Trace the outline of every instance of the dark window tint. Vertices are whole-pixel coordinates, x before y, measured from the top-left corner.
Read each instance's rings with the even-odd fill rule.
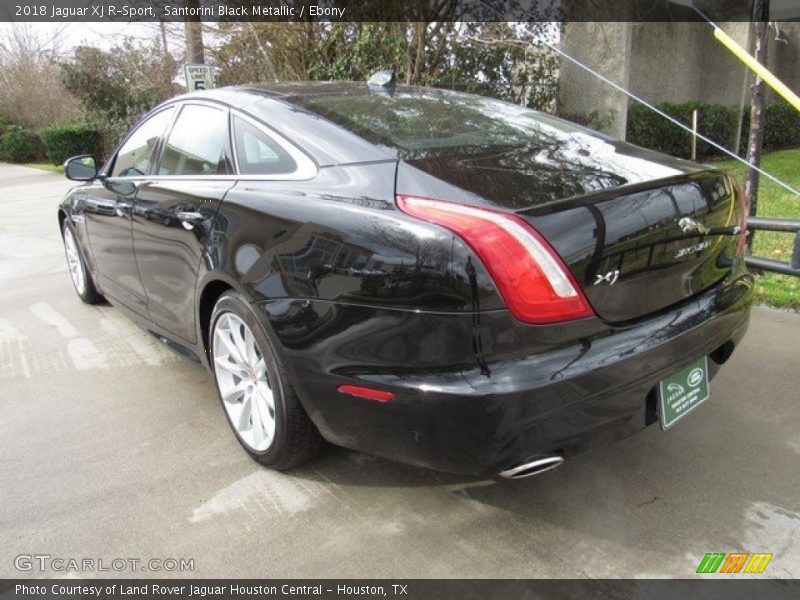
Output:
[[[299,96],[291,100],[296,104],[328,119],[372,142],[412,153],[471,147],[483,148],[517,146],[531,148],[545,148],[571,139],[576,134],[598,135],[587,129],[541,113],[515,105],[482,97],[430,89],[418,89],[411,91],[398,91],[393,94],[364,93],[347,95],[327,94]]]
[[[240,174],[256,174],[269,175],[290,173],[296,170],[297,166],[292,157],[263,130],[240,118],[234,116],[234,140],[239,170]]]
[[[117,177],[132,176],[141,176],[149,174],[155,148],[159,140],[163,135],[173,116],[174,108],[169,108],[154,115],[141,124],[130,136],[121,148],[115,161],[111,176]]]
[[[168,137],[162,156],[158,171],[160,175],[205,175],[224,174],[228,172],[225,159],[226,115],[224,111],[212,107],[197,105],[187,105],[182,109],[174,126]]]

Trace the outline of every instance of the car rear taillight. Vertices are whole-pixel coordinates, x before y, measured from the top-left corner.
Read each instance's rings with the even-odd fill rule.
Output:
[[[404,213],[445,227],[463,239],[479,257],[492,277],[510,312],[521,321],[533,324],[545,324],[593,316],[594,312],[559,257],[546,241],[523,220],[515,215],[433,199],[399,195],[396,199],[399,207]]]

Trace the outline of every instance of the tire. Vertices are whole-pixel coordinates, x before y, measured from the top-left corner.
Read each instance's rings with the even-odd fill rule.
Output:
[[[209,334],[210,360],[219,397],[228,422],[241,445],[251,457],[261,464],[276,470],[286,470],[306,462],[318,452],[322,444],[322,438],[304,410],[261,323],[247,301],[237,293],[230,291],[221,296],[213,309]]]
[[[98,292],[90,273],[87,268],[83,253],[78,242],[73,226],[69,220],[65,218],[62,228],[62,238],[64,245],[68,268],[72,282],[76,292],[83,302],[87,304],[96,304],[100,303],[104,300],[102,295]]]

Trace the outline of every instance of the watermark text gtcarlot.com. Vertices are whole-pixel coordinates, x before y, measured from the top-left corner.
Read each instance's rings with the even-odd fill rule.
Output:
[[[73,572],[77,573],[94,572],[194,572],[194,559],[178,558],[150,558],[146,559],[136,558],[91,558],[61,557],[48,554],[19,554],[14,559],[14,566],[18,571],[31,572]]]

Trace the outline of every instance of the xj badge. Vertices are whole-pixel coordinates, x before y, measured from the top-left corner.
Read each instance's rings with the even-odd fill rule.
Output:
[[[602,275],[597,273],[596,278],[594,285],[598,285],[604,282],[610,285],[614,285],[618,279],[619,275],[619,270],[614,270],[606,273]]]

